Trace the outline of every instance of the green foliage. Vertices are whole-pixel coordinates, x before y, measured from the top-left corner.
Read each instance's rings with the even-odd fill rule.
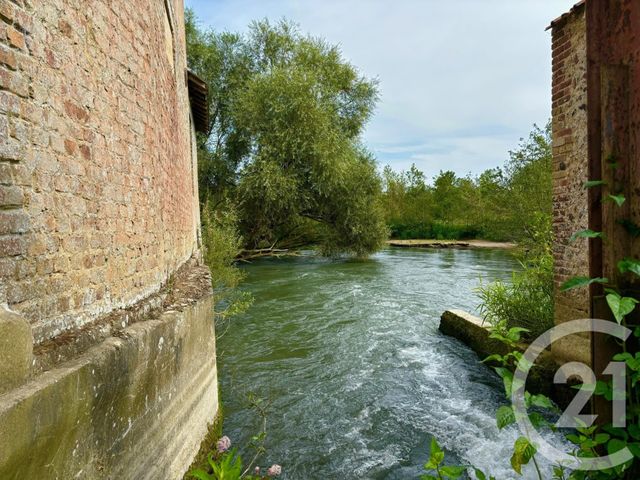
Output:
[[[393,237],[402,239],[419,238],[454,239],[480,238],[531,243],[533,234],[539,231],[540,224],[545,223],[551,231],[551,205],[552,197],[550,124],[544,129],[535,126],[529,137],[522,141],[518,149],[509,153],[510,157],[503,168],[487,170],[477,177],[458,177],[451,171],[440,172],[429,185],[423,173],[413,165],[409,171],[397,173],[387,166],[383,172],[384,186],[384,203],[386,218]]]
[[[388,234],[383,215],[381,182],[373,157],[361,144],[360,137],[377,101],[376,82],[362,77],[354,67],[343,59],[338,48],[314,37],[303,36],[293,24],[283,21],[274,25],[265,20],[253,23],[246,35],[200,30],[192,12],[187,13],[188,65],[209,84],[211,121],[208,134],[199,140],[200,191],[219,208],[221,201],[235,205],[244,247],[250,249],[298,247],[311,242],[319,244],[322,252],[329,254],[346,253],[364,256],[381,248]]]
[[[527,330],[526,335],[534,338],[553,326],[553,260],[550,245],[550,239],[545,239],[542,243],[532,247],[521,258],[522,270],[513,273],[511,284],[499,281],[485,285],[481,283],[476,291],[481,301],[480,310],[483,317],[490,325],[497,326],[504,324],[506,328],[520,327]]]
[[[606,295],[606,301],[617,322],[621,324],[626,316],[633,312],[638,301],[636,299],[629,297],[623,297],[614,291]]]
[[[618,268],[620,272],[624,274],[629,272],[633,273],[638,276],[640,276],[640,261],[630,258],[626,258],[618,262]]]
[[[584,183],[584,187],[587,189],[606,185],[606,182],[602,180],[592,180]]]
[[[515,423],[516,419],[514,411],[512,406],[501,406],[496,413],[496,423],[498,428],[502,429],[509,425]]]
[[[602,238],[603,236],[602,232],[597,232],[587,229],[575,233],[570,237],[570,241],[573,242],[577,240],[577,239],[586,238],[586,239],[593,238]]]
[[[606,284],[609,280],[605,278],[591,278],[582,276],[578,276],[570,279],[565,282],[561,285],[561,291],[567,291],[578,288],[586,287],[595,283],[602,284]]]
[[[237,222],[234,210],[230,208],[215,210],[211,207],[211,203],[208,199],[202,206],[202,239],[204,247],[204,261],[211,271],[214,290],[216,297],[216,313],[219,318],[228,318],[245,310],[252,304],[252,299],[249,294],[237,291],[237,287],[244,277],[243,273],[235,266],[235,260],[241,248],[242,241],[236,226]]]
[[[430,455],[428,462],[424,466],[425,471],[435,472],[436,475],[427,474],[420,476],[421,480],[427,480],[460,479],[466,472],[468,467],[460,466],[451,466],[443,465],[445,455],[435,438],[431,438]]]
[[[208,474],[205,470],[199,469],[194,470],[189,474],[193,477],[200,480],[238,480],[241,478],[242,470],[242,458],[237,454],[235,449],[223,455],[218,459],[215,459],[212,453],[208,458],[208,462],[212,472]]]
[[[512,467],[518,474],[522,474],[522,466],[528,464],[536,453],[536,447],[530,442],[528,438],[520,436],[515,442],[513,453],[511,460]]]

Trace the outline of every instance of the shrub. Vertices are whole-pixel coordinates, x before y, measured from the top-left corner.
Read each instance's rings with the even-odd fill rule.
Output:
[[[411,224],[397,223],[393,223],[389,226],[391,233],[391,238],[407,240],[408,239],[425,239],[452,240],[473,239],[479,236],[479,229],[471,225],[435,221],[430,223],[415,223]]]
[[[531,338],[535,338],[553,326],[553,283],[552,258],[549,252],[539,257],[522,263],[523,271],[514,272],[511,284],[499,281],[485,285],[481,283],[477,291],[481,301],[480,310],[484,319],[494,326],[503,324],[508,328],[518,327],[525,328],[530,331],[524,336]]]

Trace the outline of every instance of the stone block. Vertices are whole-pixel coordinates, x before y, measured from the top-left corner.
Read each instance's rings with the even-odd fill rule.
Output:
[[[9,310],[5,306],[0,306],[0,364],[2,367],[0,370],[0,394],[1,394],[25,382],[29,375],[33,354],[33,339],[31,329],[28,323],[19,315]]]

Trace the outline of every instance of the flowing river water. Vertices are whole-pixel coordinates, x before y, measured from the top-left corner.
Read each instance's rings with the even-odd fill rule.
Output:
[[[248,312],[232,320],[231,328],[219,325],[218,349],[225,432],[236,445],[246,446],[261,427],[261,419],[249,406],[248,396],[254,394],[268,402],[266,454],[260,464],[280,463],[283,467],[283,478],[297,480],[324,479],[417,479],[427,458],[430,439],[435,435],[447,453],[446,462],[471,464],[490,472],[499,480],[518,477],[509,466],[511,448],[519,433],[514,427],[500,434],[495,425],[495,410],[505,402],[500,380],[463,344],[438,332],[439,317],[445,309],[460,308],[474,313],[479,302],[474,290],[482,280],[509,279],[517,264],[509,252],[496,250],[433,250],[387,249],[365,261],[329,260],[309,256],[258,261],[245,267],[247,276],[244,288],[253,294],[255,302]],[[246,460],[251,456],[251,449],[241,450]],[[534,478],[529,468],[524,478]]]

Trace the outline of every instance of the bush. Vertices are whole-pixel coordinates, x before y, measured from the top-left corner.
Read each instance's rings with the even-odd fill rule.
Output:
[[[536,338],[554,325],[553,294],[553,263],[550,251],[536,252],[536,256],[532,258],[531,251],[527,254],[530,258],[520,261],[524,270],[513,273],[512,285],[499,281],[485,285],[481,284],[477,290],[479,296],[481,300],[480,310],[484,319],[493,326],[520,327],[528,330],[524,337],[531,338]]]
[[[242,240],[238,232],[236,215],[234,209],[228,206],[216,211],[207,200],[202,206],[202,236],[204,249],[204,261],[211,271],[213,288],[216,295],[216,314],[218,318],[227,318],[244,311],[252,304],[252,297],[247,293],[238,291],[237,287],[244,278],[244,274],[235,264],[237,256],[241,250]]]
[[[420,223],[410,224],[396,223],[390,225],[391,238],[404,240],[413,239],[461,240],[478,238],[480,232],[476,227],[468,225],[434,221],[430,223]]]

